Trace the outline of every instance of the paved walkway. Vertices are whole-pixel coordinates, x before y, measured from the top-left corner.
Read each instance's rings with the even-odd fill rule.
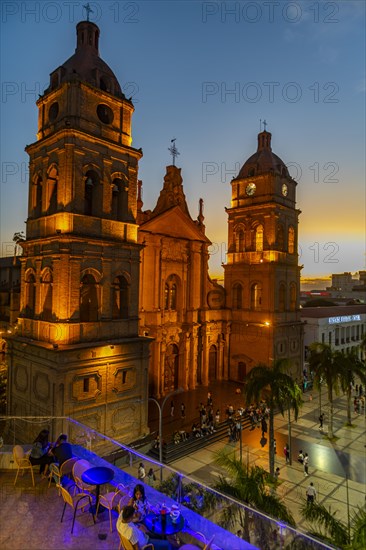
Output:
[[[334,414],[334,429],[335,441],[330,442],[327,437],[327,426],[328,410],[325,390],[322,395],[322,407],[326,419],[323,432],[318,429],[319,403],[317,392],[314,391],[310,400],[311,393],[304,393],[304,403],[297,422],[292,422],[292,450],[293,462],[291,466],[285,464],[283,448],[288,439],[287,414],[284,419],[279,413],[275,418],[275,434],[277,445],[276,466],[280,467],[280,483],[278,492],[294,515],[299,527],[305,528],[298,508],[304,500],[307,487],[312,480],[317,491],[318,501],[331,507],[337,518],[346,523],[348,514],[348,501],[350,515],[355,507],[365,505],[366,491],[366,427],[365,414],[356,415],[352,412],[353,426],[347,428],[346,397],[342,396],[335,399]],[[213,444],[171,464],[175,468],[209,484],[215,481],[222,470],[215,465],[215,452],[224,447],[239,453],[239,443],[230,444],[225,440]],[[190,393],[189,398],[185,394],[174,396],[176,407],[174,417],[170,417],[170,398],[165,404],[163,417],[165,438],[176,429],[191,428],[191,420],[198,417],[198,405],[200,401],[207,402],[207,388],[202,388]],[[268,458],[268,443],[266,439],[261,440],[261,433],[259,429],[243,431],[242,449],[243,461],[269,469]],[[226,405],[232,403],[235,408],[243,404],[241,396],[236,394],[235,390],[238,386],[231,383],[221,383],[211,387],[214,409],[219,408],[223,419]],[[308,453],[310,458],[309,477],[305,477],[302,466],[296,460],[299,449]],[[182,401],[186,406],[186,419],[181,419],[179,406]],[[156,420],[152,422],[152,429],[157,428],[157,411]]]

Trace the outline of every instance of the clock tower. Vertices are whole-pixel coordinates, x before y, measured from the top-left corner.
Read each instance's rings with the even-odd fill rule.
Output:
[[[130,441],[147,432],[147,403],[149,339],[138,336],[138,296],[140,253],[142,248],[137,239],[137,186],[138,164],[143,152],[132,147],[131,120],[134,109],[132,102],[125,97],[113,72],[99,55],[99,27],[90,21],[83,21],[77,24],[77,41],[75,54],[51,73],[49,86],[37,102],[39,115],[37,141],[25,148],[30,158],[29,200],[26,235],[21,260],[21,301],[17,335],[9,343],[11,362],[9,415],[71,416],[114,438]]]
[[[298,219],[300,212],[296,207],[296,182],[290,175],[283,161],[271,151],[271,133],[264,131],[259,133],[257,151],[245,162],[236,178],[231,181],[232,191],[231,205],[228,209],[228,253],[225,268],[225,287],[227,294],[227,306],[232,312],[230,348],[230,378],[240,381],[259,362],[269,365],[279,358],[290,358],[292,376],[300,379],[302,368],[302,343],[303,333],[299,307],[300,268],[298,264]]]

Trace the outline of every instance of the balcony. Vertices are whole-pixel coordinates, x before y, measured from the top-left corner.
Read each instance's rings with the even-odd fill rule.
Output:
[[[215,534],[212,550],[254,550],[262,547],[263,537],[269,539],[274,530],[279,533],[282,548],[308,548],[312,550],[330,549],[331,547],[316,540],[305,534],[221,494],[174,469],[160,463],[138,451],[121,444],[70,418],[2,417],[0,421],[1,431],[5,444],[0,450],[0,476],[3,489],[0,496],[2,510],[8,510],[7,519],[1,523],[0,544],[3,549],[20,548],[26,547],[51,550],[62,548],[80,549],[85,548],[116,549],[120,543],[116,528],[117,512],[113,511],[113,532],[109,531],[109,516],[107,510],[98,515],[95,525],[89,512],[77,512],[74,531],[71,535],[72,510],[67,507],[63,523],[60,522],[64,503],[55,486],[44,480],[36,473],[36,484],[33,488],[29,471],[20,477],[14,487],[15,472],[11,451],[14,444],[20,444],[27,449],[42,428],[50,429],[50,441],[54,440],[61,431],[67,434],[75,456],[87,460],[94,466],[108,466],[114,470],[114,478],[110,486],[103,486],[102,492],[113,490],[120,482],[131,490],[138,482],[136,477],[139,463],[143,461],[146,471],[153,467],[157,479],[153,485],[144,485],[149,505],[157,510],[163,502],[169,507],[176,503],[184,520],[184,526],[174,541],[176,549],[182,544],[193,543],[202,548],[202,544],[197,543],[196,534],[201,532],[208,541]],[[233,532],[224,529],[219,525],[227,508],[233,505],[238,506],[242,513],[250,516],[249,542],[235,536],[238,526],[233,527]]]

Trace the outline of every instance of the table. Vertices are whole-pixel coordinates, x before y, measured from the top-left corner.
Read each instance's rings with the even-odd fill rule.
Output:
[[[143,521],[144,524],[151,533],[154,534],[165,537],[168,535],[172,535],[178,533],[183,529],[185,522],[184,518],[181,514],[174,523],[169,513],[165,514],[166,521],[163,527],[162,522],[161,514],[148,513]]]
[[[92,485],[96,485],[96,505],[91,508],[90,510],[94,515],[96,511],[96,506],[99,500],[100,490],[100,486],[111,481],[114,477],[114,470],[108,467],[99,466],[101,467],[93,467],[86,470],[82,473],[81,478],[83,482]],[[98,514],[101,510],[102,504],[99,507]]]

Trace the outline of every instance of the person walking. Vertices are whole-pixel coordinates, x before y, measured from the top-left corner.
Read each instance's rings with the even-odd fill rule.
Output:
[[[139,462],[138,472],[138,476],[137,476],[139,480],[143,481],[146,475],[144,464],[141,462],[140,464]]]
[[[307,453],[305,453],[303,463],[304,469],[304,473],[305,477],[308,477],[309,473],[308,472],[309,462],[309,458]]]
[[[185,407],[184,403],[181,403],[181,418],[184,419],[185,419]]]
[[[322,412],[319,416],[319,429],[323,429],[324,414]]]
[[[267,424],[265,418],[263,417],[261,421],[262,437],[263,439],[264,437],[264,436],[267,432]]]
[[[284,449],[284,454],[286,462],[287,463],[289,463],[290,456],[289,447],[288,443],[286,443]]]
[[[275,481],[278,482],[279,477],[280,473],[280,469],[281,468],[277,467],[274,474]]]
[[[170,413],[171,417],[175,417],[174,416],[175,405],[173,399],[171,402],[170,409]]]
[[[307,488],[306,493],[307,498],[307,502],[311,502],[312,504],[315,500],[316,496],[316,490],[312,481],[310,484]]]

